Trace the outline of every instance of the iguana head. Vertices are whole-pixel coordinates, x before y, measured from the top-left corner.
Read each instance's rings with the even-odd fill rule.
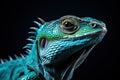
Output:
[[[68,60],[72,62],[72,61],[76,60],[83,54],[85,55],[91,48],[102,40],[106,32],[107,32],[106,27],[104,23],[95,19],[88,17],[81,18],[74,16],[67,15],[69,16],[64,16],[59,19],[44,23],[38,31],[37,38],[38,41],[37,44],[39,52],[39,55],[41,59],[41,63],[44,65],[53,64],[64,63],[64,61]],[[78,53],[76,52],[81,51]]]

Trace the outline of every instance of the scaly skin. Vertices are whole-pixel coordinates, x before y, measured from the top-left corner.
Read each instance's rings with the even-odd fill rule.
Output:
[[[28,32],[34,34],[37,36],[32,36],[29,38],[27,39],[33,42],[32,44],[28,44],[23,48],[28,48],[27,53],[29,54],[24,57],[18,58],[15,60],[14,61],[11,57],[10,60],[10,61],[5,62],[1,62],[0,67],[0,79],[3,80],[69,80],[71,79],[74,72],[83,62],[86,58],[90,52],[98,43],[102,41],[103,38],[107,31],[105,24],[101,21],[88,17],[81,18],[74,16],[66,15],[68,16],[64,16],[59,19],[48,22],[44,22],[42,19],[38,18],[43,22],[45,23],[41,24],[38,22],[34,21],[39,27],[40,28],[36,28],[32,27],[30,28],[35,30],[35,32]]]

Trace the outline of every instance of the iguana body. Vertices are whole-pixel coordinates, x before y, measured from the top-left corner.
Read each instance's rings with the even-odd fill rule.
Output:
[[[11,57],[9,61],[5,62],[1,61],[0,68],[0,80],[69,80],[71,79],[75,69],[79,67],[85,59],[89,53],[94,47],[97,44],[102,40],[107,31],[104,23],[95,19],[88,17],[81,18],[74,16],[73,16],[67,15],[69,16],[64,16],[59,19],[48,22],[45,22],[39,18],[45,24],[42,24],[38,22],[35,21],[35,23],[40,27],[38,28],[32,27],[30,28],[35,30],[35,32],[28,32],[34,34],[37,36],[29,36],[31,37],[27,39],[33,42],[31,43],[33,44],[28,44],[24,47],[29,49],[27,49],[27,51],[28,55],[22,57],[15,60],[14,61]]]

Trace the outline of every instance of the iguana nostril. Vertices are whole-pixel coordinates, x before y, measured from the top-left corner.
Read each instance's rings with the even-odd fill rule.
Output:
[[[41,48],[45,48],[47,44],[47,39],[44,37],[43,36],[40,40],[40,46]]]
[[[99,25],[95,23],[91,23],[89,24],[93,27],[91,28],[97,28]]]

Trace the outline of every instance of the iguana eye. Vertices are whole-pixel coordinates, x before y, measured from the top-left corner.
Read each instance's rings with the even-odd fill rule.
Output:
[[[61,21],[60,29],[65,33],[71,34],[77,31],[78,30],[77,21],[76,21],[73,19],[65,19]]]

